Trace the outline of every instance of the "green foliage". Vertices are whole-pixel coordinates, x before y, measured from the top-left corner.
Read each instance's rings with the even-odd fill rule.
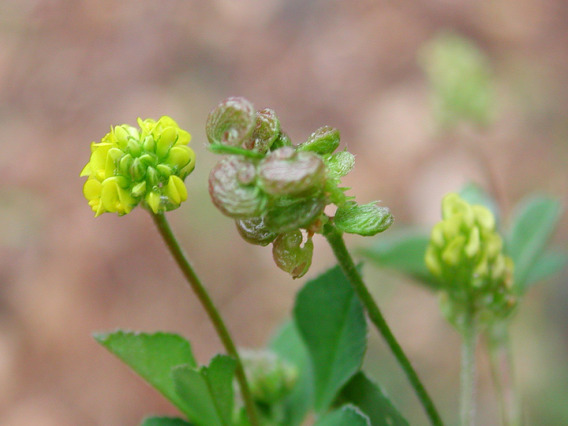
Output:
[[[184,420],[179,418],[165,417],[149,417],[144,419],[140,426],[192,426],[192,424]]]
[[[507,251],[514,261],[515,267],[514,275],[515,279],[515,289],[520,294],[524,294],[530,285],[559,271],[566,261],[566,255],[561,253],[548,253],[544,251],[549,240],[557,225],[562,210],[559,201],[546,196],[532,196],[522,201],[514,213],[511,227],[506,239],[506,247]]]
[[[96,340],[130,367],[162,394],[183,412],[187,412],[188,404],[177,393],[171,373],[172,368],[181,365],[186,365],[194,369],[197,365],[191,350],[190,343],[178,335],[160,332],[152,334],[117,331],[112,333],[103,333],[94,335]]]
[[[356,408],[352,406],[345,406],[329,413],[324,416],[315,423],[315,426],[371,426],[372,424],[369,420],[369,418],[362,413]]]
[[[408,423],[388,398],[382,391],[380,387],[371,381],[363,372],[359,372],[346,384],[341,393],[341,397],[343,401],[353,404],[363,412],[369,419],[372,426],[408,426]]]
[[[339,390],[360,368],[366,348],[366,324],[362,305],[339,267],[335,267],[313,280],[309,281],[297,295],[294,313],[296,324],[310,355],[314,377],[314,398],[316,411],[322,413],[330,406]]]
[[[232,425],[233,403],[233,379],[235,367],[235,360],[225,355],[217,355],[211,361],[209,367],[203,366],[199,370],[186,365],[174,368],[172,372],[177,394],[187,403],[186,413],[197,425],[210,426],[228,426]]]
[[[424,284],[433,289],[439,288],[439,283],[433,278],[424,261],[424,258],[429,241],[429,237],[427,232],[420,230],[411,228],[402,230],[394,230],[374,242],[371,247],[359,249],[358,252],[378,265],[382,267],[393,269],[403,272],[417,279]]]

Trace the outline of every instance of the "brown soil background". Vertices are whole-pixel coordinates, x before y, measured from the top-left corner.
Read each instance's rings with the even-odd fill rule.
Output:
[[[222,349],[199,305],[185,286],[145,212],[138,209],[124,218],[106,214],[95,220],[82,195],[79,172],[88,159],[90,142],[102,138],[111,124],[134,123],[136,118],[170,115],[191,132],[199,166],[188,179],[189,201],[168,217],[241,346],[261,347],[290,310],[295,293],[304,280],[293,281],[273,265],[269,248],[253,247],[240,240],[231,222],[212,207],[206,188],[208,171],[217,159],[205,149],[204,123],[209,110],[226,96],[243,95],[257,106],[274,108],[294,142],[300,142],[324,123],[341,129],[343,145],[357,156],[357,167],[345,180],[361,203],[379,199],[393,210],[400,228],[406,224],[430,226],[438,219],[440,197],[471,180],[497,188],[497,199],[506,213],[525,195],[539,190],[568,201],[568,4],[565,0],[419,1],[183,0],[3,0],[0,11],[0,426],[136,425],[148,413],[176,414],[168,403],[92,340],[91,332],[119,328],[150,331],[161,329],[178,332],[189,338],[201,363]],[[527,424],[568,424],[568,393],[567,272],[530,292],[517,316],[513,330],[518,380],[524,401]],[[449,28],[474,39],[493,61],[499,97],[499,120],[483,134],[436,136],[432,120],[426,81],[416,59],[420,47],[440,30]],[[381,306],[449,424],[456,424],[459,359],[459,337],[440,317],[435,296],[403,279],[367,265],[364,271]],[[427,423],[404,378],[382,343],[371,330],[367,367],[413,424]],[[498,414],[484,351],[479,350],[479,425],[497,424]],[[329,249],[318,239],[310,277],[334,264]],[[565,215],[554,242],[566,247],[568,224]],[[372,243],[370,239],[348,238],[351,248]]]

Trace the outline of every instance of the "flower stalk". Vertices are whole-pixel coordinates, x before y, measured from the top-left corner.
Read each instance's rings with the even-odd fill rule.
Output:
[[[198,276],[189,262],[175,237],[167,220],[164,214],[155,214],[151,213],[152,218],[157,228],[165,243],[191,288],[197,297],[210,319],[224,347],[228,354],[236,360],[236,378],[241,391],[246,410],[251,426],[259,426],[257,418],[255,406],[245,374],[242,362],[229,332],[220,314]]]
[[[329,243],[340,266],[365,308],[370,319],[384,339],[398,362],[405,373],[421,403],[432,425],[443,425],[442,420],[433,402],[409,360],[391,331],[380,309],[373,299],[362,279],[358,271],[352,258],[345,245],[342,234],[332,223],[328,223],[324,226],[323,234]]]

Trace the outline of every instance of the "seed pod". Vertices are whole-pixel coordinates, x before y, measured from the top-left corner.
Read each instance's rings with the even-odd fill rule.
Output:
[[[349,202],[337,209],[334,221],[338,229],[344,232],[366,236],[371,236],[384,231],[390,227],[394,220],[392,215],[387,207],[382,207],[378,206],[374,203],[363,205],[358,205],[354,202]]]
[[[280,123],[275,113],[272,109],[266,108],[256,113],[256,123],[251,138],[244,142],[244,148],[261,153],[266,153],[280,134]]]
[[[283,233],[288,232],[302,228],[306,228],[310,225],[323,213],[325,206],[325,198],[323,197],[316,197],[299,199],[295,198],[283,198],[278,200],[275,205],[271,207],[266,214],[264,220],[267,227],[277,233]]]
[[[260,183],[264,191],[272,195],[282,196],[287,195],[295,195],[317,191],[322,189],[325,182],[326,173],[324,163],[318,155],[310,152],[297,152],[291,147],[284,147],[271,152],[259,165],[259,173]]]
[[[256,114],[253,106],[247,99],[240,97],[230,97],[222,102],[211,111],[207,119],[206,128],[207,138],[211,144],[219,144],[231,146],[241,146],[244,142],[250,138],[256,123]]]
[[[325,126],[320,128],[310,135],[307,141],[297,146],[297,151],[310,151],[322,155],[333,153],[340,143],[340,134],[338,130],[329,126]]]
[[[297,230],[292,232],[281,234],[273,241],[273,257],[276,264],[279,268],[289,273],[294,279],[302,277],[308,270],[311,264],[313,251],[313,242],[309,237],[302,248],[303,237],[301,231]]]
[[[287,134],[281,131],[279,135],[273,143],[270,149],[273,151],[278,149],[279,148],[287,146],[291,146],[293,145],[291,140]]]
[[[253,162],[245,158],[237,156],[229,156],[220,161],[211,171],[209,178],[209,191],[213,202],[222,213],[233,218],[240,219],[255,217],[260,215],[265,203],[265,198],[260,190],[255,184],[255,180],[249,178],[255,175],[255,166]]]
[[[239,233],[244,240],[252,244],[265,246],[272,242],[277,237],[277,233],[267,227],[263,218],[261,217],[255,217],[248,219],[241,219],[235,221],[236,226]]]

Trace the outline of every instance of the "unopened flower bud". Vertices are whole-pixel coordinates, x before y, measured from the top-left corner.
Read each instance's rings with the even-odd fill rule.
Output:
[[[449,320],[459,328],[463,322],[466,307],[473,306],[479,319],[489,322],[494,318],[506,316],[514,307],[514,295],[511,288],[513,261],[504,255],[502,239],[495,230],[495,219],[488,209],[480,205],[471,205],[456,194],[449,194],[443,199],[442,206],[443,220],[433,227],[430,242],[425,255],[425,262],[429,270],[441,283],[446,294],[443,309]]]
[[[304,193],[318,191],[322,189],[326,178],[324,163],[318,155],[310,152],[297,152],[291,147],[283,147],[269,153],[259,165],[259,174],[260,182],[264,191],[272,195],[280,196],[289,195],[296,195]]]
[[[312,133],[306,142],[298,145],[297,150],[300,151],[310,151],[322,155],[331,154],[336,150],[340,143],[340,134],[338,130],[329,126],[324,126]]]
[[[347,233],[358,234],[364,236],[371,236],[384,231],[392,225],[394,219],[388,208],[378,206],[374,203],[363,205],[358,205],[354,202],[346,202],[343,206],[339,207],[334,217],[334,221],[338,229]]]
[[[303,236],[301,231],[297,230],[287,233],[281,234],[273,241],[273,257],[276,264],[279,268],[289,273],[294,279],[302,277],[308,270],[311,264],[313,251],[313,242],[309,237],[302,247]]]
[[[251,170],[254,172],[254,164],[248,159],[237,156],[231,156],[225,158],[216,164],[211,171],[209,178],[209,192],[213,202],[220,211],[226,215],[238,219],[244,219],[259,216],[266,202],[264,195],[250,178]]]
[[[248,350],[239,352],[242,360],[245,373],[249,382],[251,392],[255,401],[260,403],[269,405],[278,403],[290,393],[297,381],[298,377],[298,372],[297,368],[278,357],[275,353],[267,350],[257,351]]]
[[[253,106],[247,99],[240,97],[232,97],[225,100],[212,110],[207,118],[206,129],[206,134],[208,139],[211,144],[219,144],[240,147],[250,137],[255,127],[256,121],[256,114]]]

